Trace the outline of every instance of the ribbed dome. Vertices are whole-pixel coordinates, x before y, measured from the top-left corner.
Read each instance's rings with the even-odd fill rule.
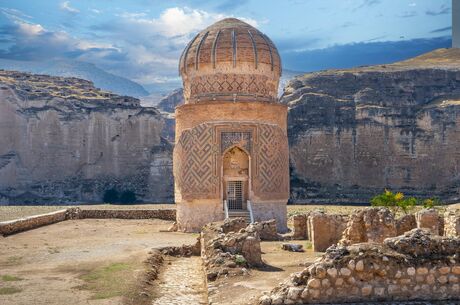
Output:
[[[210,26],[195,36],[182,53],[179,65],[179,70],[184,82],[184,92],[187,103],[194,103],[212,100],[255,101],[276,101],[278,84],[281,73],[281,62],[279,54],[274,44],[268,37],[252,26],[235,18],[227,18]]]

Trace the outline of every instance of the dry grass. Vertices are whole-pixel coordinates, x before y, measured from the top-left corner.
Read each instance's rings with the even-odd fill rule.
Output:
[[[5,221],[17,219],[25,217],[30,216],[53,212],[71,207],[72,206],[47,206],[37,205],[35,206],[0,206],[0,221]],[[77,206],[83,209],[174,209],[176,205],[172,204],[151,204],[129,205],[122,205],[102,204],[97,205],[83,205]]]

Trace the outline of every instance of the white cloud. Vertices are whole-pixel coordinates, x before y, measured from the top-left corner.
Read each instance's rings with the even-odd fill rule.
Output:
[[[41,34],[45,31],[43,27],[39,24],[33,24],[24,22],[16,21],[15,22],[18,26],[18,31],[23,34],[27,36],[36,36]]]
[[[76,14],[80,12],[79,10],[71,6],[70,1],[63,1],[65,2],[61,2],[60,5],[61,10],[66,11],[73,14]]]
[[[120,16],[126,20],[126,21],[137,25],[141,27],[147,27],[149,30],[166,37],[174,37],[186,35],[203,29],[213,23],[227,17],[233,17],[227,15],[215,13],[210,13],[202,10],[186,8],[173,7],[163,11],[159,18],[155,18],[151,19],[145,18],[145,14],[131,13],[125,13]],[[252,25],[257,27],[257,21],[249,18],[239,18]]]

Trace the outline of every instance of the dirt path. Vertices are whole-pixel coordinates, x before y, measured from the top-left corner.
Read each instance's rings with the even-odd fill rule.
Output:
[[[147,258],[149,249],[166,246],[177,246],[194,243],[197,235],[180,233],[160,232],[170,226],[171,222],[159,220],[122,220],[118,219],[102,220],[87,219],[63,222],[10,236],[6,238],[0,238],[0,304],[17,305],[60,305],[64,304],[81,305],[109,305],[122,304],[122,297],[129,292],[132,284],[143,269],[143,261]]]
[[[207,300],[204,276],[201,259],[200,257],[192,257],[188,258],[168,258],[157,282],[157,286],[155,289],[157,296],[153,302],[153,305],[193,305],[208,304]]]

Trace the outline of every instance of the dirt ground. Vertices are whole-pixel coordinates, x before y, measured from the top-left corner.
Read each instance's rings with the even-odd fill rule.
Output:
[[[81,305],[86,304],[103,305],[122,304],[122,296],[129,296],[140,272],[144,271],[143,261],[147,258],[149,249],[165,246],[177,246],[195,243],[197,235],[171,232],[159,232],[167,229],[173,222],[158,220],[98,220],[88,219],[63,222],[10,236],[5,238],[0,237],[0,304],[23,305],[60,305],[64,304]]]
[[[315,260],[323,254],[321,253],[316,253],[307,248],[309,242],[304,240],[294,240],[285,242],[300,244],[304,246],[305,252],[289,252],[281,249],[282,242],[262,242],[261,244],[263,261],[269,266],[256,270],[251,270],[247,276],[241,276],[237,277],[220,279],[210,285],[213,285],[209,298],[214,304],[238,305],[249,304],[253,304],[256,298],[261,296],[263,292],[269,291],[279,283],[286,279],[292,273],[300,271],[306,266],[310,265]]]

